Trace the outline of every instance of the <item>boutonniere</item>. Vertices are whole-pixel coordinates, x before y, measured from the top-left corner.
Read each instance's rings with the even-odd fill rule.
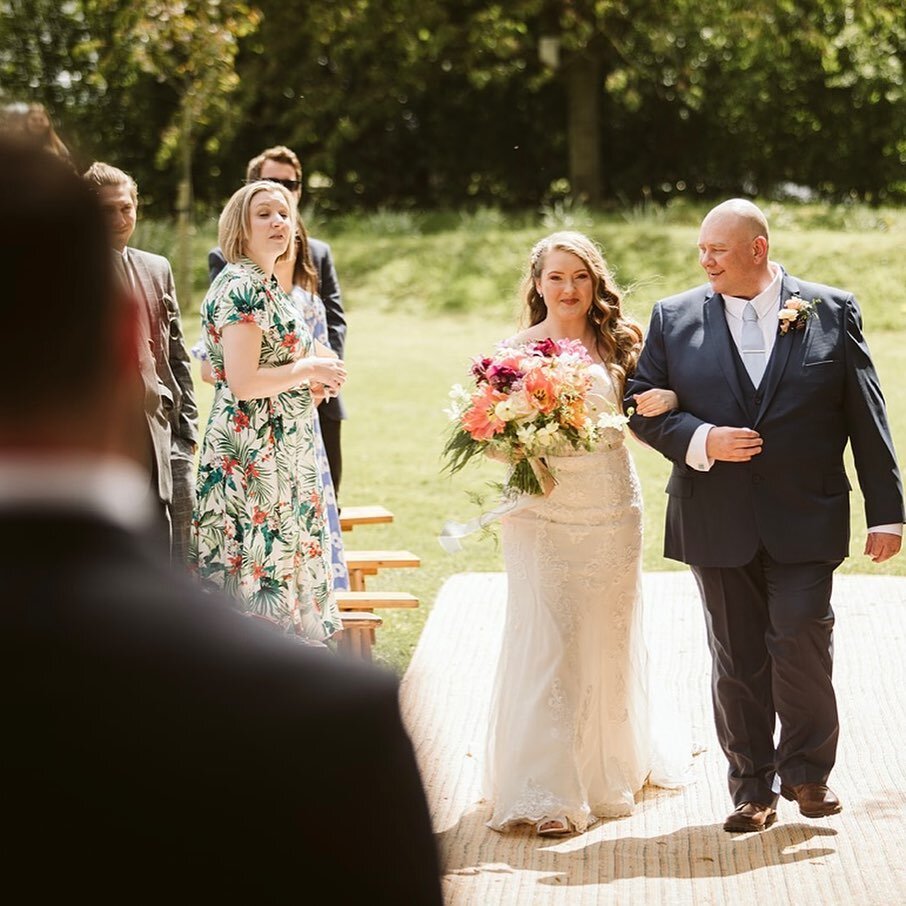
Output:
[[[808,320],[814,313],[817,305],[822,301],[816,297],[809,302],[795,295],[788,299],[778,313],[779,322],[779,332],[782,336],[791,330],[803,330]]]

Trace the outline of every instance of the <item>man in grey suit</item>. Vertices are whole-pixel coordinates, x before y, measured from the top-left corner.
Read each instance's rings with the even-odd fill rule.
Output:
[[[637,394],[653,387],[669,387],[679,395],[679,409],[656,418],[631,417],[631,430],[674,463],[668,493],[665,556],[690,564],[703,599],[713,664],[712,687],[718,737],[729,763],[729,789],[735,808],[723,824],[727,832],[761,831],[774,823],[779,795],[796,802],[803,817],[815,818],[835,814],[843,807],[827,782],[835,761],[839,727],[832,677],[834,613],[831,604],[833,572],[848,554],[850,528],[849,485],[842,454],[849,442],[864,499],[868,534],[864,553],[878,564],[900,552],[904,516],[903,490],[879,381],[862,332],[861,312],[851,292],[794,277],[769,259],[769,234],[765,215],[750,201],[734,198],[714,208],[704,219],[699,236],[699,259],[709,282],[656,304],[637,369],[627,386],[627,407]]]
[[[327,243],[309,236],[308,245],[312,264],[317,274],[319,295],[325,307],[328,333],[328,344],[342,361],[346,334],[346,322],[337,275],[330,248]],[[297,155],[286,146],[275,146],[265,150],[247,164],[246,181],[265,179],[279,183],[293,193],[298,204],[302,194],[302,167]],[[340,438],[341,421],[347,416],[340,396],[324,400],[318,407],[319,422],[329,464],[332,482],[338,501],[342,469],[342,456]],[[227,264],[220,248],[215,247],[208,255],[209,277],[211,283]]]
[[[131,248],[127,245],[137,224],[137,184],[126,172],[102,162],[95,162],[84,177],[95,189],[106,217],[113,250],[115,273],[141,303],[142,367],[146,388],[146,411],[153,450],[158,494],[169,524],[171,554],[175,562],[184,563],[187,557],[194,497],[194,456],[196,448],[198,415],[188,353],[184,341],[172,269],[166,257]]]

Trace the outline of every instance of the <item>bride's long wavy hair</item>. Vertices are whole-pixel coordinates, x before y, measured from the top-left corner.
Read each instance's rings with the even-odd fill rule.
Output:
[[[551,251],[560,250],[573,254],[581,260],[592,276],[593,284],[592,305],[587,315],[594,328],[597,351],[622,389],[628,375],[634,371],[641,351],[643,336],[641,327],[622,313],[622,298],[599,247],[584,234],[574,231],[558,231],[540,240],[531,251],[529,268],[523,280],[521,292],[525,300],[527,326],[535,326],[547,317],[547,307],[536,286],[541,277],[546,257]]]

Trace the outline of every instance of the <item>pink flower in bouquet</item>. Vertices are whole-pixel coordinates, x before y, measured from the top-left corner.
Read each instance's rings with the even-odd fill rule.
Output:
[[[510,364],[499,363],[501,364],[493,364],[487,369],[486,376],[489,383],[495,389],[502,392],[506,392],[512,389],[523,377],[522,370]]]
[[[474,359],[470,372],[478,384],[487,382],[487,370],[493,364],[493,359],[489,357],[483,357]]]
[[[489,440],[497,434],[504,430],[506,423],[495,414],[496,407],[498,403],[506,399],[506,394],[500,392],[489,385],[485,385],[472,399],[471,407],[462,415],[462,427],[475,441],[484,441]]]
[[[561,352],[560,344],[550,338],[546,338],[536,341],[533,345],[534,354],[546,357],[553,357],[557,355]]]
[[[560,384],[543,368],[529,370],[524,379],[523,388],[537,409],[544,414],[548,414],[554,411],[559,405]]]

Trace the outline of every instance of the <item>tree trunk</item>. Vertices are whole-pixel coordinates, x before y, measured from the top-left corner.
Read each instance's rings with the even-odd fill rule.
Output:
[[[570,181],[573,199],[595,204],[601,200],[602,192],[601,165],[601,133],[600,116],[602,64],[594,55],[579,53],[572,57],[566,67],[566,84],[568,100],[568,134]]]

